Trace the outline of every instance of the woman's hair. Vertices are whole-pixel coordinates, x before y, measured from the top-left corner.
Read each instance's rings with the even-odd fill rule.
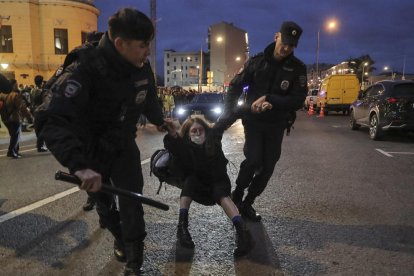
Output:
[[[113,40],[118,37],[120,37],[125,40],[136,40],[151,41],[154,37],[154,27],[151,20],[143,13],[135,9],[131,8],[122,8],[109,18],[108,25],[109,34],[111,39]]]
[[[191,127],[194,123],[197,123],[203,126],[207,136],[208,131],[211,129],[211,125],[204,119],[200,117],[191,117],[187,119],[186,119],[182,125],[179,133],[180,137],[184,138],[188,138],[189,136],[189,131]]]

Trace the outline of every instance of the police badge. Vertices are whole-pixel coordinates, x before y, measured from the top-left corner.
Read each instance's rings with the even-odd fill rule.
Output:
[[[287,90],[289,86],[289,81],[285,80],[282,81],[280,86],[282,90]]]
[[[137,105],[141,104],[145,100],[147,92],[146,90],[141,90],[143,91],[139,91],[136,96],[135,101],[135,102]]]

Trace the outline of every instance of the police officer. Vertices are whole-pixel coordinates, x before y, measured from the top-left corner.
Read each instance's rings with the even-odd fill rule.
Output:
[[[235,189],[232,193],[232,198],[243,216],[253,221],[260,221],[261,217],[252,206],[255,200],[264,190],[273,172],[275,166],[280,157],[282,140],[291,113],[301,108],[307,93],[306,65],[295,57],[293,52],[298,43],[302,30],[298,24],[289,21],[282,24],[279,32],[275,34],[273,43],[267,46],[264,51],[248,60],[243,68],[231,81],[225,104],[225,111],[214,127],[224,131],[240,116],[244,127],[245,137],[244,154],[246,159],[241,163]],[[244,108],[237,108],[237,101],[241,96],[245,99]],[[243,201],[245,189],[249,190]]]
[[[164,122],[161,109],[157,102],[153,73],[147,60],[150,53],[150,43],[154,36],[154,28],[150,19],[140,11],[124,7],[109,18],[108,25],[108,32],[104,34],[97,47],[89,47],[88,52],[65,68],[51,88],[53,95],[41,133],[44,137],[48,147],[58,161],[83,181],[80,188],[94,194],[100,219],[115,238],[115,253],[118,258],[122,257],[122,249],[125,250],[126,258],[125,275],[139,275],[143,260],[143,241],[146,236],[143,207],[139,201],[122,197],[119,198],[120,212],[116,211],[112,197],[100,192],[101,183],[110,183],[117,187],[138,193],[143,192],[143,179],[140,162],[140,152],[135,141],[137,119],[143,114],[160,129]]]

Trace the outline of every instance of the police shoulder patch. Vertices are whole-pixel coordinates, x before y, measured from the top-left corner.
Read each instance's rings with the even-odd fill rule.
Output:
[[[71,98],[79,94],[80,91],[82,87],[82,85],[78,82],[74,80],[71,79],[66,82],[66,88],[65,86],[64,94],[67,98]]]

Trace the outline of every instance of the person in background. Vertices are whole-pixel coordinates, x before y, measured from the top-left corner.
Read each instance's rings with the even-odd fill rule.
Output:
[[[284,133],[293,112],[301,108],[307,93],[307,76],[305,64],[294,56],[294,50],[297,46],[302,30],[300,26],[294,22],[288,21],[281,25],[280,31],[275,34],[273,43],[267,46],[263,53],[257,55],[248,60],[241,71],[231,81],[228,93],[225,99],[225,110],[214,127],[221,132],[228,128],[240,116],[244,127],[245,137],[244,152],[245,160],[241,163],[235,189],[232,193],[232,198],[243,216],[253,221],[260,221],[261,217],[252,206],[255,200],[265,189],[273,173],[275,166],[281,155],[281,147]],[[237,102],[245,89],[247,88],[246,101],[241,113],[237,106]],[[246,196],[243,200],[245,189],[249,189]]]
[[[246,228],[237,208],[230,197],[231,183],[227,173],[227,161],[222,150],[221,137],[214,135],[213,131],[207,122],[203,118],[196,117],[187,119],[183,124],[179,133],[177,133],[174,125],[172,119],[166,119],[168,132],[164,139],[165,148],[171,152],[180,168],[184,176],[184,182],[180,197],[180,201],[179,220],[177,230],[177,236],[179,244],[184,247],[192,249],[195,245],[188,229],[188,222],[190,206],[193,200],[203,205],[210,205],[219,204],[223,209],[235,227],[236,231],[236,247],[234,251],[234,256],[239,257],[248,253],[253,248],[253,242],[252,237],[248,229]]]
[[[100,191],[103,183],[133,192],[142,194],[144,185],[141,166],[140,151],[136,143],[137,123],[139,117],[142,113],[161,131],[164,124],[163,113],[157,101],[154,75],[148,60],[151,42],[155,33],[152,21],[143,13],[133,8],[122,8],[109,18],[108,29],[99,42],[97,47],[82,47],[85,54],[79,55],[79,59],[67,66],[57,78],[56,82],[51,88],[53,96],[45,116],[45,121],[41,132],[49,149],[60,163],[81,180],[80,188],[87,191],[96,200],[96,209],[100,219],[114,237],[114,255],[119,260],[127,259],[123,275],[140,275],[144,259],[144,240],[146,236],[143,205],[140,201],[124,197],[119,197],[119,213],[114,204],[113,196]]]
[[[36,112],[36,110],[43,102],[43,92],[44,94],[43,85],[43,77],[40,75],[36,75],[34,79],[35,85],[35,86],[31,91],[31,109],[33,114],[37,113]],[[35,132],[37,138],[36,145],[37,151],[40,152],[46,152],[48,151],[44,141],[43,137],[39,136],[39,133]]]
[[[21,130],[21,123],[24,117],[29,123],[33,123],[33,117],[25,103],[25,102],[18,89],[17,82],[15,79],[9,81],[12,88],[11,92],[7,94],[3,93],[0,93],[0,99],[3,103],[3,107],[2,107],[0,112],[1,118],[8,130],[10,137],[9,148],[8,146],[7,156],[16,159],[23,157],[19,153],[19,142]]]

